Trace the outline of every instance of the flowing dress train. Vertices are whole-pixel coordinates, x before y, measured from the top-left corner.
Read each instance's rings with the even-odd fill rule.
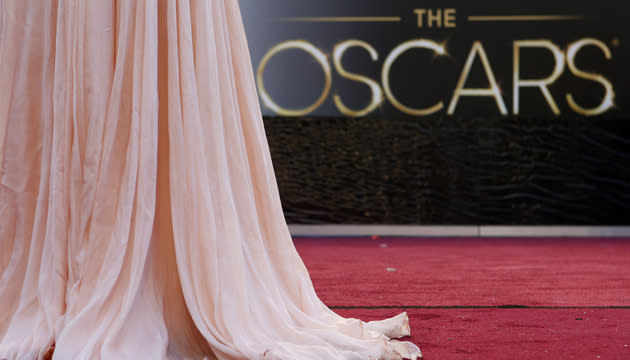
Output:
[[[415,359],[421,353],[415,345],[390,339],[410,334],[406,313],[381,321],[367,322],[339,317],[317,298],[307,272],[294,247],[284,219],[257,98],[248,49],[237,0],[1,0],[0,13],[0,359],[41,360],[54,344],[53,360],[222,359],[324,360]]]

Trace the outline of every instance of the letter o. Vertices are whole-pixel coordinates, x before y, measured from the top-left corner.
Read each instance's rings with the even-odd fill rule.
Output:
[[[263,104],[273,111],[282,116],[299,117],[310,113],[317,109],[326,99],[330,91],[332,83],[331,67],[327,60],[326,55],[320,50],[312,44],[303,40],[290,40],[278,44],[269,50],[262,59],[257,72],[257,78],[258,88]],[[265,68],[272,57],[277,54],[288,49],[298,49],[306,52],[312,56],[321,66],[324,71],[325,77],[325,83],[324,88],[319,98],[311,105],[303,109],[290,109],[284,108],[279,105],[273,100],[264,87],[263,73]]]

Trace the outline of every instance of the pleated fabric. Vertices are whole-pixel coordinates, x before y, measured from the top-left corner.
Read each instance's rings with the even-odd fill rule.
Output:
[[[0,10],[0,359],[43,359],[54,347],[53,360],[221,359],[318,360],[416,359],[421,353],[415,345],[390,339],[410,334],[405,313],[383,321],[367,322],[339,317],[318,299],[306,270],[293,245],[283,215],[258,102],[244,30],[236,0],[148,0],[144,1],[62,0],[2,0]]]

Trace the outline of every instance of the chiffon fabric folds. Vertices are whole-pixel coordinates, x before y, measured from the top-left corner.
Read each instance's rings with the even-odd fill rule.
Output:
[[[52,355],[53,359],[134,359],[243,359],[352,360],[417,358],[421,354],[414,344],[389,339],[410,334],[406,313],[384,321],[367,322],[339,317],[317,298],[307,272],[294,247],[283,216],[256,93],[244,30],[236,0],[159,1],[49,0],[1,0],[0,13],[0,359],[41,359]]]

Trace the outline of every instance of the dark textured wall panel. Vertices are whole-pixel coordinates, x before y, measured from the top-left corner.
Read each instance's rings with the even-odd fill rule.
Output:
[[[521,118],[476,119],[348,118],[313,118],[303,119],[266,117],[265,124],[287,221],[296,224],[515,224],[629,225],[630,219],[630,119],[549,119],[541,120]]]

